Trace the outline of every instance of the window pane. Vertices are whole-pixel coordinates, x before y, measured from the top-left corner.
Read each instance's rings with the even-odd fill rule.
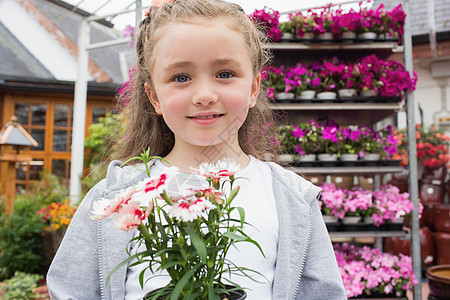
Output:
[[[46,104],[33,104],[32,107],[32,125],[45,125],[46,117]]]
[[[58,160],[54,159],[56,160],[52,160],[52,173],[59,177],[65,178],[66,176],[66,161],[64,160]]]
[[[36,147],[31,147],[32,150],[44,150],[45,138],[45,130],[43,129],[32,129],[31,132],[32,137],[35,139],[38,144],[38,146]]]
[[[54,108],[54,126],[62,126],[66,127],[68,124],[68,120],[69,106],[67,105],[55,105]]]
[[[63,130],[54,130],[53,139],[53,151],[67,151],[67,131]]]
[[[26,174],[28,170],[28,163],[22,162],[17,162],[16,165],[16,180],[21,180],[25,181],[26,179]]]
[[[93,110],[92,123],[98,123],[100,117],[105,117],[106,113],[106,112],[105,108],[98,107],[94,107]]]
[[[28,125],[29,119],[28,121],[29,109],[29,105],[26,103],[16,103],[15,106],[14,113],[17,118],[18,118],[17,122],[23,125]]]
[[[44,164],[43,160],[34,160],[30,162],[30,164],[29,169],[30,167],[29,176],[29,180],[40,180],[41,178],[40,174],[43,170],[44,168]]]

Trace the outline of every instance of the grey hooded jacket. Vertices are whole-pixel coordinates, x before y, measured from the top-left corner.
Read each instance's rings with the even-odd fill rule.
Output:
[[[47,274],[47,284],[52,299],[64,300],[69,299],[85,300],[106,299],[111,300],[124,299],[126,270],[125,266],[113,273],[107,286],[105,286],[107,276],[116,266],[128,257],[125,249],[134,232],[119,231],[112,224],[113,220],[111,216],[101,221],[91,220],[92,202],[103,198],[112,198],[122,188],[127,188],[147,176],[135,167],[120,167],[121,162],[113,161],[109,166],[107,176],[92,189],[81,203],[69,227]],[[301,299],[314,300],[347,299],[331,243],[317,201],[320,189],[296,174],[274,163],[268,163],[272,171],[273,185],[279,219],[279,232],[278,251],[272,299],[277,300]]]

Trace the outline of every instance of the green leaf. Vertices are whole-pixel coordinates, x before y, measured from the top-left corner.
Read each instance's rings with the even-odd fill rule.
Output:
[[[184,287],[188,282],[189,280],[195,273],[199,267],[200,265],[198,264],[194,266],[194,267],[184,274],[182,278],[178,281],[172,294],[170,300],[178,300],[181,293]]]
[[[144,252],[140,252],[128,257],[128,258],[123,261],[118,265],[108,274],[105,286],[107,286],[112,275],[114,273],[119,269],[130,262],[131,260],[136,259],[140,256],[146,253],[146,251],[142,251]]]
[[[196,250],[202,261],[205,263],[207,262],[207,251],[204,242],[196,231],[191,224],[189,224],[191,225],[186,227],[186,232],[189,234],[191,241],[192,244]]]
[[[231,239],[237,241],[243,241],[247,240],[247,238],[242,236],[240,236],[230,231],[228,231],[224,233],[223,236]]]

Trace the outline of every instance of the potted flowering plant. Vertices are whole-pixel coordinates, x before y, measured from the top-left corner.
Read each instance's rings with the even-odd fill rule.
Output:
[[[433,125],[426,129],[423,125],[416,124],[416,138],[417,158],[420,163],[427,168],[434,169],[444,166],[450,161],[449,151],[450,141],[450,137],[447,136],[444,129],[439,129],[438,125]],[[406,129],[397,131],[396,139],[399,141],[399,155],[402,156],[407,153],[406,142]]]
[[[293,99],[295,96],[294,92],[295,90],[295,82],[290,78],[286,76],[287,70],[283,65],[278,68],[274,66],[268,66],[263,69],[266,74],[265,79],[265,83],[267,87],[271,88],[273,91],[273,95],[276,99],[280,100],[289,99]]]
[[[76,211],[77,207],[70,204],[70,200],[68,198],[63,202],[53,202],[47,206],[37,211],[36,214],[42,216],[42,220],[46,225],[42,236],[43,248],[43,253],[47,258],[51,260],[55,255],[64,236],[66,230],[71,221],[72,218]]]
[[[358,155],[365,160],[375,161],[380,160],[381,154],[383,151],[383,140],[378,132],[366,126],[359,126],[360,133],[361,139],[362,150]]]
[[[348,12],[344,13],[342,9],[337,9],[334,16],[334,21],[331,27],[331,30],[334,35],[344,39],[352,40],[356,38],[356,33],[359,29],[361,22],[360,20],[361,16],[359,13],[352,9]]]
[[[293,28],[295,28],[296,32],[296,36],[302,39],[309,40],[313,39],[314,37],[314,32],[315,22],[313,18],[311,17],[312,13],[310,9],[308,12],[309,15],[304,15],[300,12],[295,12],[289,15],[290,20],[290,24],[291,22]]]
[[[330,121],[325,124],[318,125],[318,129],[317,129],[319,136],[319,141],[318,160],[327,161],[334,161],[338,159],[341,154],[341,147],[342,143],[340,142],[342,138],[341,133],[339,130],[339,126],[332,121]]]
[[[280,153],[277,158],[281,161],[286,162],[293,162],[294,158],[294,155],[296,152],[295,148],[297,144],[297,141],[295,137],[292,133],[293,129],[292,125],[281,125],[278,129],[278,139],[280,142]]]
[[[148,164],[151,158],[148,150],[139,157],[131,158],[141,160],[149,177],[122,191],[112,199],[101,199],[93,204],[93,220],[101,220],[112,214],[115,215],[114,225],[121,230],[127,231],[137,227],[139,234],[130,241],[145,246],[145,250],[134,254],[129,252],[130,256],[115,268],[112,272],[133,261],[133,265],[146,264],[140,276],[140,284],[143,285],[143,275],[146,270],[166,270],[170,277],[169,284],[147,295],[147,299],[159,299],[163,297],[169,299],[218,299],[219,295],[234,293],[238,290],[244,292],[240,286],[229,287],[223,283],[229,281],[223,274],[232,273],[249,276],[248,269],[238,266],[227,260],[227,253],[230,248],[241,242],[253,243],[262,252],[261,247],[244,232],[245,216],[243,209],[233,206],[233,200],[239,191],[239,186],[234,187],[235,175],[239,167],[233,160],[225,159],[214,164],[201,164],[199,169],[194,169],[198,174],[205,177],[205,185],[172,195],[166,190],[178,171],[176,167],[171,167],[158,177],[151,179]]]
[[[357,94],[357,90],[356,88],[359,84],[362,78],[357,64],[346,63],[340,62],[336,67],[335,72],[336,70],[336,77],[338,78],[336,82],[338,93],[339,98],[347,97],[355,97]]]
[[[262,27],[267,34],[267,36],[271,38],[276,42],[281,40],[282,33],[279,27],[279,19],[280,15],[278,11],[272,9],[266,6],[261,10],[255,10],[249,17],[257,26]]]
[[[294,148],[296,152],[299,157],[300,161],[311,161],[315,160],[317,152],[319,148],[319,135],[317,131],[317,125],[314,120],[305,123],[301,123],[295,126],[291,132],[292,135],[297,139],[296,144]]]
[[[368,39],[372,40],[377,38],[377,35],[380,31],[383,23],[381,17],[381,13],[382,5],[377,10],[373,10],[368,8],[362,8],[360,3],[360,16],[361,23],[359,27],[358,38],[364,39]]]
[[[330,4],[321,8],[320,14],[313,14],[315,21],[315,27],[316,35],[317,33],[319,39],[326,40],[331,40],[333,39],[332,26],[334,22],[334,18],[333,14],[331,10],[332,5]]]
[[[380,80],[380,74],[383,68],[382,61],[377,58],[376,55],[371,54],[362,58],[357,62],[357,66],[362,79],[359,84],[358,87],[361,96],[378,96],[378,89],[381,87],[382,83]]]
[[[322,191],[321,195],[318,200],[319,206],[325,221],[330,223],[334,223],[343,218],[345,214],[344,203],[346,195],[344,189],[338,188],[335,187],[334,183],[324,183],[320,185]]]
[[[340,134],[343,137],[340,141],[342,144],[340,148],[342,153],[339,160],[348,161],[355,161],[358,159],[358,155],[362,149],[362,145],[361,132],[358,128],[354,129],[348,127],[346,128],[339,128]]]
[[[411,257],[402,254],[396,255],[381,252],[381,250],[365,246],[361,248],[347,243],[334,245],[335,253],[338,265],[344,284],[348,299],[359,298],[376,298],[380,299],[392,296],[392,298],[401,297],[405,297],[406,291],[411,290],[418,282],[413,270]]]
[[[300,63],[298,63],[294,66],[286,69],[285,81],[286,85],[293,91],[294,91],[296,97],[299,98],[303,95],[301,94],[308,89],[307,72],[308,72],[307,67]]]
[[[383,185],[376,191],[372,192],[374,199],[373,212],[371,216],[376,226],[383,224],[388,221],[393,222],[403,223],[403,218],[408,215],[412,212],[414,208],[414,204],[409,198],[409,193],[400,193],[398,187],[391,185]],[[419,216],[422,214],[423,207],[420,203],[419,208]]]

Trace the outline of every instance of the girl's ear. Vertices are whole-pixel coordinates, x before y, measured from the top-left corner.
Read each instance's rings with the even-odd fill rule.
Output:
[[[259,72],[258,75],[254,78],[251,89],[250,100],[249,107],[251,108],[255,106],[260,91],[261,79],[261,75]]]
[[[154,108],[156,113],[160,115],[162,114],[160,103],[155,91],[147,82],[143,84],[145,85],[144,86],[146,94],[150,102]]]

